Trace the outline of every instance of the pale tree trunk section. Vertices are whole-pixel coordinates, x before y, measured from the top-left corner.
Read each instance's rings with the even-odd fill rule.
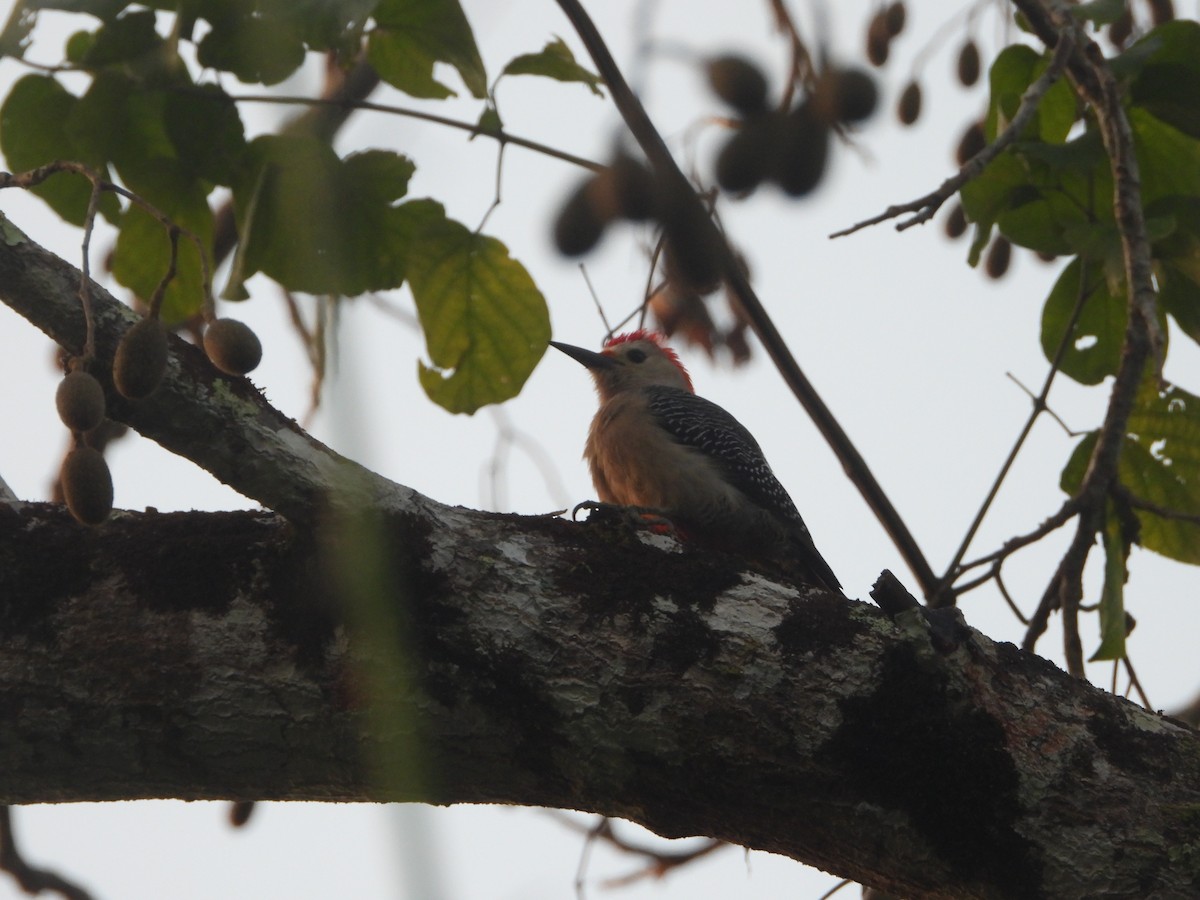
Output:
[[[123,514],[97,530],[80,527],[55,506],[0,507],[0,690],[7,726],[0,733],[0,801],[14,803],[154,797],[355,801],[496,802],[557,806],[625,817],[669,836],[704,834],[787,855],[906,897],[1195,897],[1200,851],[1200,741],[1191,729],[1075,680],[1038,657],[964,629],[957,646],[937,649],[920,611],[890,619],[873,606],[774,582],[719,554],[686,552],[662,538],[643,538],[619,522],[588,525],[451,510],[425,501],[419,512],[385,514],[366,532],[340,526],[317,543],[270,513]],[[358,630],[342,625],[344,614],[362,619],[368,592],[384,611]],[[403,659],[364,669],[355,659],[402,647]],[[385,572],[372,586],[343,574],[354,571]],[[368,694],[384,700],[369,712]]]

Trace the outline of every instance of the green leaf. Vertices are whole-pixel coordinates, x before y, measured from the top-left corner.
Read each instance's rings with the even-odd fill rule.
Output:
[[[95,169],[101,177],[108,178],[108,172],[103,159],[82,150],[73,141],[65,125],[79,100],[52,77],[32,74],[19,79],[0,108],[0,145],[10,169],[15,172],[30,170],[54,161],[65,160],[80,162]],[[65,220],[77,226],[84,223],[91,190],[89,182],[78,174],[55,174],[32,190]],[[115,195],[108,193],[101,198],[100,211],[111,220],[117,219],[119,208]]]
[[[1092,0],[1075,7],[1071,11],[1076,18],[1083,21],[1090,21],[1098,25],[1110,24],[1115,21],[1124,13],[1126,6],[1126,0]]]
[[[1105,554],[1104,579],[1099,608],[1101,644],[1088,661],[1119,660],[1125,657],[1127,628],[1123,597],[1124,585],[1127,579],[1127,558],[1129,549],[1122,536],[1119,522],[1114,514],[1110,511],[1103,530],[1103,543]]]
[[[1110,292],[1098,265],[1090,265],[1085,271],[1078,257],[1066,267],[1048,296],[1043,311],[1041,339],[1043,350],[1048,360],[1053,360],[1067,330],[1081,293],[1080,277],[1084,273],[1082,294],[1086,298],[1062,357],[1060,367],[1062,372],[1084,384],[1098,384],[1106,377],[1115,373],[1120,361],[1126,318],[1126,300]]]
[[[200,241],[211,266],[213,230],[213,216],[206,199],[207,190],[172,160],[160,160],[139,170],[135,181],[129,183],[130,189],[154,205],[174,223],[191,231]],[[155,218],[136,204],[132,204],[123,217],[114,252],[112,268],[114,277],[144,300],[148,300],[168,270],[170,259],[170,241],[167,229]],[[176,275],[167,288],[161,312],[164,322],[169,324],[183,320],[199,312],[204,300],[202,265],[195,244],[182,235],[178,242]]]
[[[216,184],[231,185],[246,145],[243,125],[236,105],[221,88],[215,85],[204,85],[187,92],[171,91],[164,95],[163,127],[175,154],[186,167],[197,176]]]
[[[564,82],[575,82],[585,84],[596,96],[604,96],[600,86],[604,83],[600,77],[577,63],[570,49],[561,38],[557,37],[552,41],[548,42],[540,52],[518,56],[509,62],[504,69],[502,74],[511,75],[538,75]]]
[[[78,63],[89,68],[97,68],[137,58],[159,48],[164,42],[156,28],[156,16],[151,10],[141,10],[126,13],[103,25],[95,33]]]
[[[1200,23],[1182,19],[1160,25],[1119,56],[1122,72],[1132,77],[1129,89],[1132,104],[1145,109],[1164,122],[1195,138],[1200,138]]]
[[[1123,447],[1119,469],[1119,480],[1133,495],[1160,508],[1191,516],[1200,515],[1200,398],[1174,386],[1161,390],[1150,379],[1142,387],[1127,427],[1128,437]],[[1140,542],[1144,547],[1181,562],[1200,564],[1200,525],[1161,515],[1134,506],[1141,525]]]
[[[393,203],[404,195],[414,167],[407,158],[385,151],[370,151],[340,160],[326,142],[304,136],[261,136],[249,144],[244,165],[234,182],[234,202],[242,243],[240,250],[244,278],[260,270],[291,290],[348,295],[396,287],[403,281],[404,251],[400,211]]]
[[[244,15],[239,17],[221,17],[212,22],[212,29],[201,40],[198,47],[198,61],[203,66],[231,72],[242,82],[269,85],[281,82],[299,68],[306,56],[306,48],[300,36],[288,21],[277,18],[270,19]]]
[[[36,22],[37,11],[25,0],[16,0],[3,29],[0,33],[0,58],[7,57],[22,58],[30,42],[30,35]]]
[[[1200,398],[1174,386],[1159,390],[1152,375],[1142,386],[1130,417],[1118,464],[1118,482],[1135,497],[1158,508],[1186,516],[1200,516]],[[1133,508],[1139,523],[1138,542],[1147,549],[1181,562],[1200,565],[1200,526],[1176,517],[1165,516],[1140,507],[1134,502]],[[1081,484],[1097,439],[1097,432],[1091,432],[1079,442],[1063,471],[1059,484],[1068,495],[1075,495]]]
[[[1000,52],[989,71],[990,98],[985,130],[988,140],[992,141],[1016,115],[1025,92],[1036,79],[1041,76],[1048,66],[1048,57],[1041,56],[1028,45],[1014,43]],[[1062,143],[1077,117],[1077,103],[1074,93],[1065,79],[1059,79],[1042,97],[1030,124],[1022,134],[1023,138],[1038,138],[1049,143]]]
[[[454,66],[471,94],[481,99],[487,96],[487,77],[470,25],[457,0],[381,0],[375,12],[376,27],[369,34],[368,59],[386,82],[414,97],[436,99],[453,96],[455,92],[433,78],[434,63],[443,62]]]
[[[1165,197],[1177,195],[1200,196],[1200,143],[1136,106],[1129,111],[1141,180],[1142,200],[1145,205]]]
[[[546,302],[524,267],[508,255],[507,249],[499,240],[473,232],[446,217],[440,204],[425,199],[405,204],[408,276],[433,367],[420,364],[419,378],[430,399],[452,412],[472,413],[487,404],[501,402],[516,395],[545,351],[551,333]]]

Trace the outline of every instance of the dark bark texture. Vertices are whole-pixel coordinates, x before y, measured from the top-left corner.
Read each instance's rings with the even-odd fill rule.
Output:
[[[314,541],[270,513],[123,514],[95,530],[77,525],[58,507],[36,505],[0,512],[0,694],[8,727],[0,731],[0,801],[13,803],[150,797],[520,803],[582,809],[632,819],[668,836],[703,834],[790,856],[909,897],[1195,897],[1200,823],[1200,741],[1191,729],[1079,682],[1037,657],[965,629],[957,648],[937,650],[920,610],[890,618],[870,605],[774,582],[719,554],[689,552],[659,538],[643,538],[619,522],[587,525],[477,513],[431,505],[429,516],[381,516],[364,542],[361,523]],[[392,611],[389,641],[344,623],[361,615],[344,570],[388,571],[377,588]],[[390,642],[403,663],[369,659]],[[387,564],[360,554],[373,545]]]

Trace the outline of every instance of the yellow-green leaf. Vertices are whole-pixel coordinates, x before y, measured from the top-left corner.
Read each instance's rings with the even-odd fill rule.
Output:
[[[540,52],[518,56],[509,62],[502,73],[509,75],[538,75],[564,82],[575,82],[585,84],[596,96],[604,96],[599,86],[604,83],[599,76],[580,65],[575,59],[570,49],[561,38],[557,37],[548,43]]]
[[[487,404],[501,402],[516,395],[543,354],[551,334],[546,302],[523,265],[510,257],[507,248],[495,238],[479,234],[446,217],[440,204],[426,200],[410,202],[399,209],[406,214],[407,276],[413,294],[432,366],[420,364],[419,380],[432,400],[450,411],[470,414]]]

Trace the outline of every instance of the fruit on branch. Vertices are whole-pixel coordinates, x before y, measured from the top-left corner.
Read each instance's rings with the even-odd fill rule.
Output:
[[[262,345],[254,331],[240,321],[227,318],[219,318],[211,321],[205,330],[203,342],[205,351],[212,363],[219,369],[227,374],[238,376],[243,376],[257,367],[262,359]]]
[[[168,352],[166,330],[157,316],[147,316],[125,332],[118,345],[113,361],[113,380],[118,392],[128,399],[143,399],[153,393],[160,383],[165,372]]]
[[[730,54],[709,59],[705,67],[709,83],[716,95],[744,116],[765,111],[768,88],[766,77],[758,66],[744,57]]]
[[[64,498],[70,512],[79,522],[89,525],[97,525],[107,519],[112,510],[113,498],[113,486],[111,474],[103,455],[93,447],[80,446],[70,451],[64,459],[60,472],[60,482]]]
[[[89,373],[81,369],[76,369],[66,375],[57,388],[55,401],[59,417],[65,426],[75,432],[87,432],[98,426],[103,421],[106,410],[106,403],[103,389],[97,379]]]

